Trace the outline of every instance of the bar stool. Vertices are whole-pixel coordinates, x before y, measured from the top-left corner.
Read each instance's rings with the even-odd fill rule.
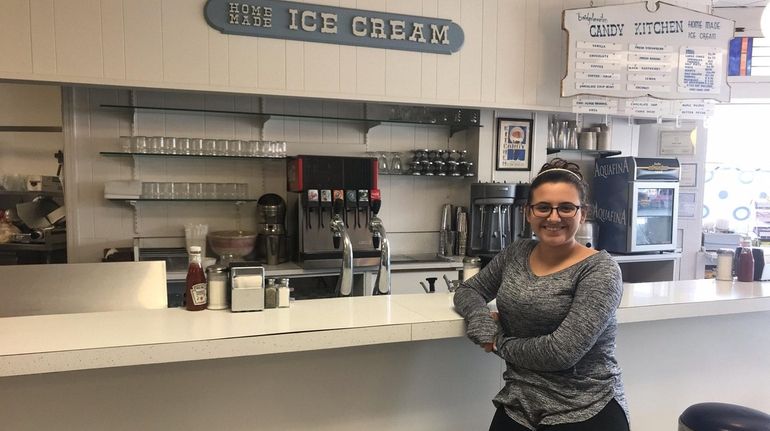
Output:
[[[679,416],[679,431],[770,431],[770,415],[760,411],[746,407],[732,404],[712,402],[691,405]]]

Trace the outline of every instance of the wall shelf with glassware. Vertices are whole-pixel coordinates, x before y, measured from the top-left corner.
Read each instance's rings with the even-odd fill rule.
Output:
[[[286,155],[273,157],[271,156],[240,156],[236,155],[192,154],[179,154],[157,153],[120,152],[116,151],[104,151],[99,154],[108,157],[127,157],[131,156],[146,157],[169,157],[192,158],[202,158],[225,159],[253,159],[276,160],[281,160],[286,159]]]
[[[107,200],[121,202],[194,202],[223,202],[236,203],[255,202],[259,200],[256,198],[151,198],[147,197],[133,198],[109,198],[108,196]]]
[[[476,177],[474,173],[467,173],[463,175],[442,175],[432,174],[430,175],[418,174],[407,172],[394,173],[392,172],[379,172],[378,175],[387,176],[400,176],[420,178],[453,178],[455,179],[472,178]]]
[[[578,153],[601,158],[619,155],[621,154],[621,151],[606,150],[593,150],[575,149],[553,148],[547,148],[545,152],[549,155],[561,152],[571,152]]]
[[[454,110],[460,112],[460,118],[468,118],[467,122],[463,121],[459,122],[449,120],[449,116],[435,115],[422,115],[414,120],[410,114],[407,118],[391,118],[384,115],[380,118],[360,118],[297,114],[265,113],[246,111],[163,107],[105,104],[100,104],[101,108],[119,109],[135,111],[168,111],[179,112],[225,114],[257,117],[262,125],[272,118],[276,118],[316,120],[329,120],[349,122],[362,125],[365,132],[378,125],[385,123],[449,127],[450,137],[456,133],[464,130],[483,127],[479,122],[479,110]],[[410,107],[400,107],[410,111],[420,109],[424,112],[435,113],[444,112],[437,109],[432,111],[428,108]]]

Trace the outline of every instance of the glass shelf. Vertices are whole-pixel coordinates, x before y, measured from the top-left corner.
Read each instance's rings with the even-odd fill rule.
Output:
[[[261,118],[266,121],[273,117],[279,118],[300,119],[345,121],[364,125],[367,131],[373,127],[383,123],[417,125],[440,126],[449,127],[450,131],[450,136],[457,132],[468,129],[484,127],[477,123],[453,122],[441,121],[435,117],[424,120],[398,119],[385,117],[381,118],[358,118],[312,115],[293,114],[263,113],[233,110],[198,109],[190,108],[179,108],[123,105],[109,104],[103,104],[99,107],[106,108],[129,110],[162,111],[167,111],[197,113],[206,113],[236,115],[252,116]],[[480,118],[479,110],[460,110],[458,111],[468,112],[470,117]],[[410,113],[412,107],[401,107]],[[435,113],[441,112],[436,108]],[[420,108],[414,107],[415,110]]]
[[[254,202],[258,201],[258,198],[244,198],[210,199],[195,199],[191,198],[185,199],[176,198],[178,199],[165,198],[161,199],[155,198],[106,198],[107,200],[121,202],[135,202],[139,201],[144,202],[231,202]]]
[[[398,176],[411,177],[422,178],[420,177],[429,178],[452,178],[456,179],[471,178],[475,178],[475,174],[454,176],[450,175],[425,175],[419,174],[421,175],[415,175],[411,173],[394,173],[380,172],[377,174],[384,176]]]
[[[274,160],[281,160],[286,159],[286,156],[275,157],[261,156],[245,156],[223,155],[209,155],[187,154],[177,154],[155,153],[139,153],[129,152],[105,151],[100,153],[100,155],[111,157],[139,156],[144,157],[150,156],[151,157],[170,157],[193,158],[205,158],[228,159],[251,159]]]
[[[611,156],[620,155],[622,151],[600,150],[593,150],[571,149],[547,148],[546,151],[548,155],[553,154],[561,152],[572,152],[579,153],[602,158]]]

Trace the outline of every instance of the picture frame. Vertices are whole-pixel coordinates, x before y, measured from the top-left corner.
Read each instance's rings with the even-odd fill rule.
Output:
[[[680,163],[680,179],[679,183],[680,187],[696,187],[697,183],[697,171],[698,171],[696,163]]]
[[[497,118],[496,159],[495,170],[502,171],[531,171],[532,147],[533,120],[529,119]]]

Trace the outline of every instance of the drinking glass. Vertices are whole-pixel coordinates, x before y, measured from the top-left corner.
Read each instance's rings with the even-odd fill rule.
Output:
[[[378,165],[379,173],[386,174],[390,172],[390,168],[386,152],[383,152],[379,154],[378,159]]]
[[[173,199],[190,199],[190,187],[189,183],[185,182],[173,182]]]
[[[218,197],[216,185],[216,183],[203,183],[202,196],[203,199],[217,199]]]
[[[204,153],[203,139],[199,138],[191,138],[190,141],[191,154],[199,155],[203,155]]]
[[[160,183],[160,193],[159,198],[162,199],[173,199],[174,197],[174,183],[168,182],[162,182],[164,183]]]
[[[123,152],[130,153],[132,149],[131,137],[129,136],[120,136],[119,138],[120,150]]]
[[[402,171],[403,166],[402,165],[401,157],[399,152],[392,152],[390,157],[391,163],[391,172],[396,174],[400,174]]]
[[[232,140],[228,140],[227,155],[234,156],[243,156],[242,141],[237,139]]]
[[[189,193],[190,199],[202,199],[204,198],[203,191],[203,183],[197,182],[193,183],[189,183]]]
[[[219,139],[215,141],[215,149],[214,154],[219,155],[228,155],[228,144],[229,144],[228,140],[224,139]]]
[[[163,143],[164,137],[160,136],[153,136],[148,139],[148,153],[157,154],[161,154],[163,149]]]
[[[155,182],[144,182],[142,185],[142,198],[153,199],[158,199],[160,194],[159,189],[159,183]]]
[[[245,183],[239,183],[237,184],[236,185],[236,198],[240,198],[243,199],[247,198],[248,194],[248,185]]]
[[[192,154],[191,142],[189,138],[178,138],[177,141],[177,153],[179,154],[183,154],[188,155]]]
[[[164,137],[161,147],[163,154],[177,154],[177,141],[176,137]]]
[[[216,153],[216,141],[213,139],[204,139],[203,142],[203,154],[206,155],[215,155]]]
[[[147,146],[147,140],[145,136],[135,136],[131,138],[132,151],[138,153],[146,153],[148,149]]]

